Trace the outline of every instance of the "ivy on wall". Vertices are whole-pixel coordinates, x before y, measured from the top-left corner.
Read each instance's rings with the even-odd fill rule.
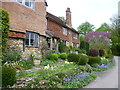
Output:
[[[10,23],[9,22],[9,16],[8,12],[0,8],[0,50],[2,50],[2,54],[1,55],[5,53],[7,45],[8,36]]]

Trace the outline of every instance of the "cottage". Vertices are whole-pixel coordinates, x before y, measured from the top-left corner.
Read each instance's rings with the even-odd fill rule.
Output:
[[[47,33],[49,36],[49,33],[53,33],[54,34],[53,37],[50,42],[51,42],[50,47],[51,50],[56,50],[58,48],[58,44],[57,46],[59,40],[62,40],[63,41],[65,45],[70,46],[70,45],[73,46],[78,47],[79,45],[79,34],[76,30],[72,28],[71,19],[71,13],[70,8],[67,8],[66,13],[66,22],[62,21],[61,19],[54,15],[48,12],[47,13],[47,17],[46,15],[47,21]]]
[[[20,50],[23,54],[23,56],[28,57],[29,54],[30,56],[30,53],[34,52],[35,55],[40,56],[41,56],[40,48],[41,46],[41,42],[45,40],[46,34],[45,32],[47,28],[46,27],[47,22],[46,17],[46,8],[47,4],[45,0],[29,0],[29,2],[26,2],[26,0],[7,0],[7,2],[3,1],[0,7],[1,8],[7,11],[8,11],[10,20],[10,30],[8,43],[8,47],[11,49],[15,49]]]
[[[12,50],[17,50],[21,51],[24,57],[28,57],[31,53],[33,53],[37,56],[41,57],[42,52],[41,51],[41,47],[43,47],[43,42],[47,40],[48,46],[50,49],[51,50],[56,50],[57,53],[58,51],[58,43],[61,39],[63,41],[65,45],[70,46],[70,45],[78,47],[79,45],[79,34],[76,30],[72,28],[71,19],[71,13],[70,8],[67,8],[66,13],[66,22],[63,21],[59,18],[47,12],[46,11],[47,2],[44,0],[7,0],[7,2],[4,1],[3,3],[3,0],[1,5],[0,3],[0,8],[4,9],[4,10],[8,11],[10,19],[10,28],[8,44],[8,48]]]

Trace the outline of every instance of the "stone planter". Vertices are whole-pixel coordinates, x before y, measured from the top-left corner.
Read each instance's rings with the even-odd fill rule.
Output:
[[[34,64],[35,66],[39,66],[40,64],[40,60],[34,60]]]

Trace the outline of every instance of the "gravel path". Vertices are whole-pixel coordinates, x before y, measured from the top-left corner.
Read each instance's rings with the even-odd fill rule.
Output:
[[[120,69],[118,66],[118,62],[120,65],[120,59],[119,61],[117,56],[114,57],[114,58],[116,62],[116,67],[115,65],[112,69],[105,71],[101,72],[97,72],[97,79],[86,86],[83,88],[118,88],[118,67]]]

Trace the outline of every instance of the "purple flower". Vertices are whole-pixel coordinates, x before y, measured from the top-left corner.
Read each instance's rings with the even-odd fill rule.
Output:
[[[23,60],[18,60],[21,62],[23,62]]]

